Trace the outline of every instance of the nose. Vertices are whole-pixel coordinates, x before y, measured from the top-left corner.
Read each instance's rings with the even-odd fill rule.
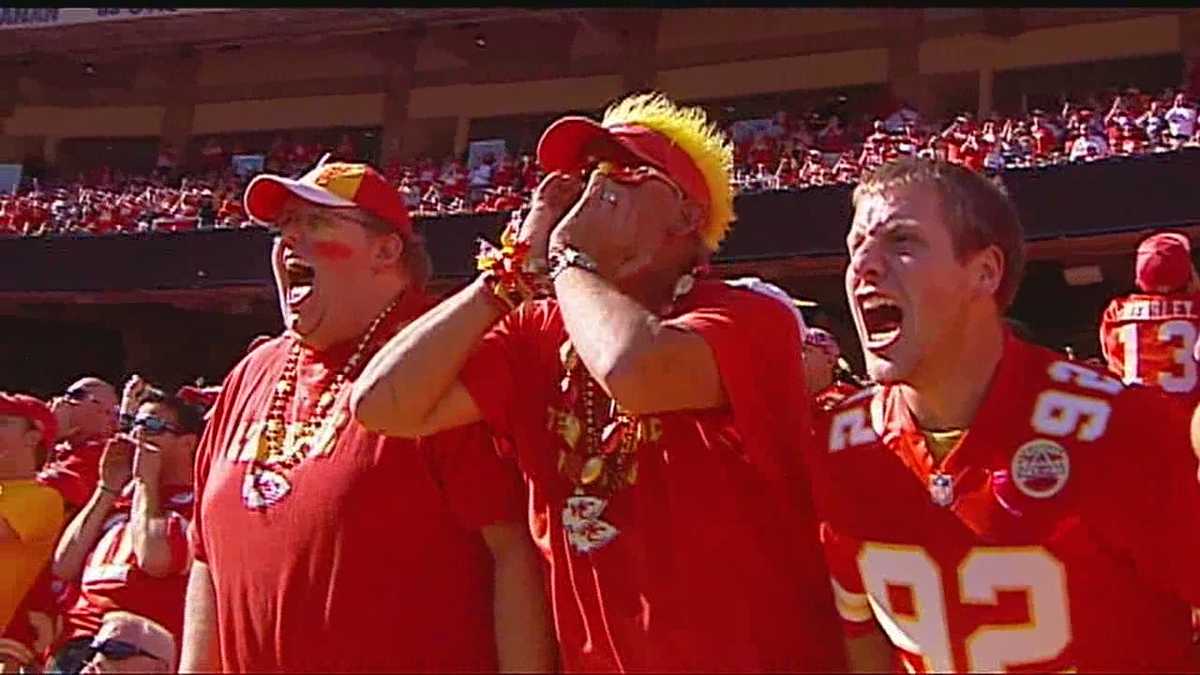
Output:
[[[879,246],[875,242],[867,241],[860,245],[858,249],[851,254],[849,269],[850,273],[857,279],[865,281],[877,281],[883,274],[885,266],[885,261]]]

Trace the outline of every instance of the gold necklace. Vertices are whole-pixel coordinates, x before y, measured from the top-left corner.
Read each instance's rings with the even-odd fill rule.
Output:
[[[243,502],[250,509],[264,509],[282,500],[291,490],[290,472],[308,457],[330,452],[338,434],[348,419],[348,412],[343,409],[331,418],[330,414],[352,374],[364,357],[367,348],[379,327],[400,303],[403,293],[380,312],[371,322],[358,343],[355,350],[320,396],[312,414],[302,423],[291,444],[287,443],[286,413],[293,399],[299,381],[299,363],[302,349],[298,340],[292,345],[279,380],[273,388],[263,431],[259,437],[256,453],[246,471],[243,483]]]

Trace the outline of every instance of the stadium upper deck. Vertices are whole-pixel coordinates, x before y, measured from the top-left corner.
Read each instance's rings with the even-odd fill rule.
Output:
[[[625,90],[654,86],[687,101],[716,101],[788,92],[876,86],[935,114],[964,105],[984,112],[1019,105],[1031,73],[1045,79],[1054,66],[1178,54],[1186,64],[1200,45],[1200,11],[1134,9],[785,9],[557,10],[402,9],[183,10],[100,17],[99,13],[121,10],[59,10],[52,20],[0,23],[0,162],[34,160],[53,165],[62,139],[91,137],[160,139],[181,148],[194,136],[262,129],[377,126],[381,129],[383,158],[463,151],[474,132],[496,118],[545,115],[572,109],[595,110]],[[93,12],[89,21],[67,20],[66,12]]]

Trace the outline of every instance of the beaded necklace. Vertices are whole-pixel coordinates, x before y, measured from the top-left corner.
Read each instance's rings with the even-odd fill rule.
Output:
[[[309,456],[328,454],[349,417],[346,409],[340,409],[335,416],[330,415],[350,377],[364,357],[367,348],[379,327],[401,302],[402,294],[381,311],[372,321],[360,339],[354,351],[319,397],[312,414],[302,422],[291,443],[287,442],[286,413],[293,400],[299,378],[299,365],[302,349],[299,340],[292,345],[279,380],[272,391],[264,428],[259,437],[255,456],[245,473],[242,492],[245,505],[252,509],[264,509],[281,501],[292,489],[289,473]]]
[[[661,420],[657,417],[637,416],[624,410],[604,393],[583,365],[569,339],[560,348],[560,360],[565,371],[560,386],[564,407],[550,406],[548,425],[563,441],[558,458],[558,471],[574,485],[573,494],[565,500],[562,516],[568,542],[576,553],[587,554],[599,549],[614,539],[621,531],[601,518],[610,498],[618,491],[636,483],[638,474],[637,453],[642,444],[660,441],[662,434]],[[672,304],[693,288],[694,277],[690,273],[680,278],[674,290]],[[669,314],[672,309],[670,305],[663,314]]]

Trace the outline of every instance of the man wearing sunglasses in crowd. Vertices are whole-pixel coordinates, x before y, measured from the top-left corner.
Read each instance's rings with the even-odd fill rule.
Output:
[[[79,597],[66,614],[64,642],[55,652],[55,668],[60,672],[78,672],[91,655],[92,644],[109,610],[127,610],[162,624],[178,641],[182,628],[185,593],[191,558],[188,549],[187,531],[192,512],[193,461],[198,438],[203,426],[202,409],[147,387],[142,392],[128,433],[116,436],[107,443],[100,462],[100,478],[88,502],[66,528],[55,552],[52,570],[56,577],[79,585]]]
[[[52,399],[50,406],[58,421],[60,442],[53,448],[40,477],[45,483],[60,491],[67,505],[69,515],[83,507],[95,488],[98,475],[100,457],[106,440],[118,429],[118,404],[117,393],[112,385],[96,377],[84,377],[69,386],[63,394]]]
[[[105,614],[103,624],[90,645],[90,658],[82,668],[80,673],[175,673],[177,641],[166,628],[144,617],[121,611],[114,611]]]
[[[563,666],[566,671],[831,671],[843,666],[806,481],[798,462],[809,429],[799,317],[786,295],[697,277],[733,221],[730,145],[697,108],[680,108],[659,94],[629,96],[608,109],[601,124],[574,116],[551,124],[538,145],[539,162],[550,174],[539,186],[518,234],[506,232],[501,249],[483,247],[480,278],[401,331],[378,353],[354,386],[353,409],[364,425],[384,433],[413,438],[482,420],[517,457],[531,484],[530,526],[551,567],[551,589]]]

